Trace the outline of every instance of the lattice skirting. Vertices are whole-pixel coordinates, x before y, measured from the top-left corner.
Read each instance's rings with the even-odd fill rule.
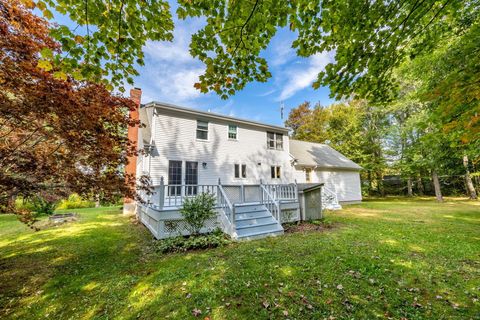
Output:
[[[183,235],[190,235],[186,222],[182,218],[181,214],[177,211],[173,211],[168,213],[162,212],[162,216],[160,218],[160,212],[152,209],[141,206],[137,206],[137,214],[139,219],[152,233],[157,239],[161,239]],[[221,227],[217,217],[208,220],[200,231],[202,233],[206,233],[214,231],[217,228]]]
[[[286,223],[298,221],[300,220],[300,213],[299,209],[282,209],[281,212],[281,223]]]

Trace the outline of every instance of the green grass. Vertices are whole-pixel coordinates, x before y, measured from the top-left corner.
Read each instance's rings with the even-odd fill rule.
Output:
[[[163,255],[154,251],[153,240],[146,230],[121,214],[120,208],[80,209],[81,221],[34,232],[23,226],[11,215],[0,215],[0,318],[31,319],[190,319],[194,309],[202,310],[198,318],[223,319],[318,319],[333,317],[344,319],[404,318],[411,319],[480,319],[480,242],[480,203],[451,199],[441,205],[429,199],[389,199],[370,201],[326,214],[326,219],[336,227],[328,231],[290,234],[281,237],[233,244],[223,248],[189,253]]]

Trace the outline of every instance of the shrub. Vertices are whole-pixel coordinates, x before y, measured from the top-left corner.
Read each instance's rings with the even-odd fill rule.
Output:
[[[67,209],[86,208],[90,208],[95,207],[95,202],[90,200],[85,199],[74,193],[75,194],[71,194],[68,198],[61,201],[58,207],[58,209]]]
[[[186,237],[180,236],[172,238],[168,238],[163,240],[158,241],[155,245],[156,249],[162,253],[177,252],[183,252],[191,250],[195,250],[212,248],[221,247],[231,242],[230,238],[226,235],[220,230],[217,230],[212,233],[201,235],[194,235]]]
[[[204,225],[207,220],[212,218],[216,216],[216,213],[214,209],[215,203],[215,195],[208,193],[201,193],[194,197],[185,199],[182,207],[181,212],[187,225],[187,228],[190,233],[195,235],[199,233],[201,229]]]
[[[39,214],[52,215],[54,212],[61,199],[61,196],[53,191],[40,191],[35,195],[31,197],[31,202],[37,215]]]

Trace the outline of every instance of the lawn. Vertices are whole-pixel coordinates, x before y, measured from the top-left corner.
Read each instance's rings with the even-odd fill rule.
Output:
[[[375,318],[410,319],[480,319],[480,202],[451,199],[441,205],[430,199],[389,199],[370,201],[346,207],[341,211],[326,213],[326,220],[333,228],[323,232],[292,233],[281,237],[238,243],[214,250],[164,255],[155,251],[154,241],[146,230],[121,214],[120,208],[80,209],[80,221],[34,232],[23,226],[10,215],[0,215],[0,318],[31,319],[186,319],[193,318],[204,319],[371,319]]]

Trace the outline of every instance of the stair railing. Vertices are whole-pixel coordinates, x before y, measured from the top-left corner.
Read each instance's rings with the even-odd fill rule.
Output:
[[[323,186],[322,189],[322,208],[325,209],[329,209],[339,205],[338,198],[336,192],[330,189],[329,187]],[[328,207],[331,206],[333,207]]]
[[[230,201],[221,183],[219,178],[218,184],[217,201],[217,205],[223,210],[221,210],[225,219],[223,219],[227,225],[228,232],[232,237],[236,231],[235,228],[235,207]]]
[[[262,204],[264,204],[270,212],[275,219],[280,223],[281,223],[280,216],[280,208],[279,201],[274,198],[274,197],[269,191],[266,186],[261,183],[260,187],[262,194]]]

